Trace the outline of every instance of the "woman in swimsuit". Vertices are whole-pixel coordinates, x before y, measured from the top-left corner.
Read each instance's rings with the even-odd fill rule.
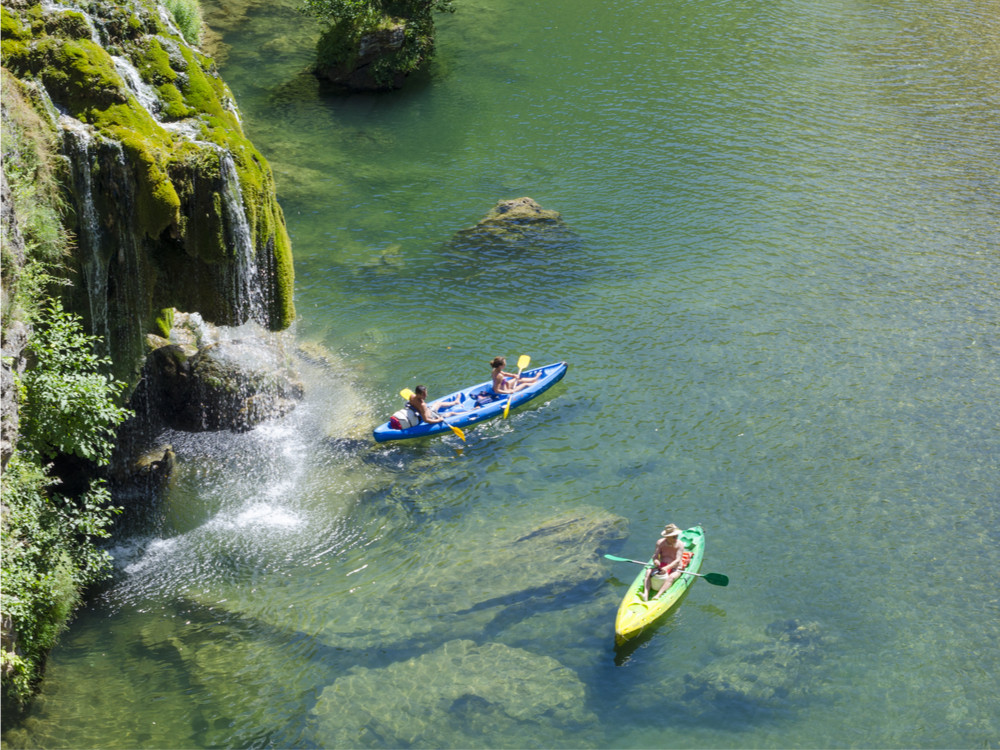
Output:
[[[539,378],[537,376],[529,378],[522,377],[514,373],[505,372],[503,368],[506,366],[506,359],[501,356],[496,356],[491,363],[492,371],[492,386],[494,393],[501,395],[507,395],[527,388],[529,384],[536,382]]]

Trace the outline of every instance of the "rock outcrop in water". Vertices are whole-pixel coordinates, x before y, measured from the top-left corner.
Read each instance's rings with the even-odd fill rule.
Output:
[[[152,351],[146,362],[138,395],[150,402],[149,412],[161,416],[166,427],[191,432],[250,429],[264,420],[279,417],[291,411],[305,393],[294,369],[291,356],[285,352],[280,341],[266,340],[263,332],[247,331],[223,338],[218,328],[205,324],[198,315],[182,315],[176,319],[169,339],[148,336]]]
[[[447,261],[437,278],[444,284],[458,288],[474,286],[479,298],[515,299],[518,305],[548,314],[572,302],[572,290],[599,272],[607,273],[607,267],[593,260],[580,235],[569,226],[558,211],[544,208],[528,196],[500,201],[475,225],[455,233],[442,251]]]
[[[539,239],[544,242],[551,236],[562,235],[571,236],[559,212],[543,208],[529,196],[519,198],[499,201],[475,226],[457,233],[455,243],[472,243],[517,245]]]
[[[3,64],[22,85],[62,144],[64,176],[77,249],[71,261],[75,277],[70,306],[84,314],[93,332],[104,338],[119,378],[134,382],[145,350],[144,335],[157,330],[157,319],[165,307],[197,312],[216,324],[237,325],[252,319],[273,330],[288,327],[294,316],[292,297],[293,274],[290,244],[268,163],[246,138],[232,94],[216,72],[213,61],[186,43],[163,7],[152,0],[88,3],[85,11],[65,1],[39,3],[16,0],[3,5]]]

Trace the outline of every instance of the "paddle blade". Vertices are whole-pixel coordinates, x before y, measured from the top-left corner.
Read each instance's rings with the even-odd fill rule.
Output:
[[[508,415],[512,400],[512,395],[511,395],[504,407],[502,419],[506,419]]]
[[[728,576],[716,573],[708,573],[703,576],[706,581],[712,585],[723,586],[723,587],[728,586],[729,582]]]
[[[413,391],[407,388],[400,391],[400,396],[406,400],[410,400],[410,397],[414,395]]]
[[[519,370],[523,370],[529,366],[532,358],[528,355],[521,355],[519,358],[517,363]]]
[[[450,428],[454,433],[456,435],[464,442],[466,441],[464,431],[457,427],[446,422]]]

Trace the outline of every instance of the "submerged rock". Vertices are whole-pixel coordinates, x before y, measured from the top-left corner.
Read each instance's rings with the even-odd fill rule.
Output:
[[[529,196],[520,198],[500,201],[474,226],[456,234],[452,244],[460,246],[482,244],[489,246],[504,245],[516,248],[528,249],[531,242],[543,241],[548,243],[562,238],[567,241],[574,237],[565,224],[559,212],[543,208]]]
[[[518,304],[548,315],[573,299],[573,288],[589,280],[599,269],[578,234],[568,226],[559,212],[544,208],[529,197],[499,201],[476,225],[455,233],[443,249],[444,262],[435,270],[436,278],[447,290],[475,288],[477,295],[485,299],[516,299]]]
[[[506,634],[518,630],[521,623],[540,614],[577,606],[581,599],[588,600],[600,588],[608,573],[599,553],[624,537],[628,529],[625,519],[597,508],[581,508],[572,514],[556,516],[491,531],[488,555],[483,553],[483,532],[471,518],[469,528],[448,527],[441,539],[421,539],[418,546],[428,551],[419,562],[400,569],[396,563],[363,569],[352,582],[353,591],[348,606],[336,601],[299,608],[260,611],[259,602],[241,589],[191,593],[197,601],[214,606],[224,598],[226,610],[262,620],[275,629],[297,631],[329,647],[357,652],[378,647],[383,653],[397,649],[411,654],[414,648],[437,648],[442,642],[442,622],[446,622],[447,639],[461,638],[503,640]]]
[[[682,715],[703,722],[705,716],[716,716],[727,723],[744,722],[765,713],[781,712],[807,696],[811,682],[808,673],[821,659],[829,639],[825,636],[819,623],[792,619],[774,622],[766,628],[763,639],[728,643],[724,654],[718,655],[701,670],[684,676],[681,698]]]
[[[562,222],[561,214],[555,210],[544,209],[530,197],[523,197],[518,199],[502,200],[476,225],[481,227],[483,226],[510,223],[533,223],[537,222],[552,223]]]
[[[564,744],[568,725],[578,732],[581,726],[597,725],[597,718],[586,709],[585,687],[576,674],[550,657],[494,643],[478,645],[470,640],[454,640],[429,653],[379,669],[354,668],[323,691],[311,712],[316,723],[316,744],[325,747],[472,747],[481,745],[486,736],[491,747],[552,747]]]

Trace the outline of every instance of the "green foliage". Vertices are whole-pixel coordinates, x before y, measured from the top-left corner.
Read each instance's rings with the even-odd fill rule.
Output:
[[[202,25],[202,12],[198,0],[164,0],[163,4],[171,14],[178,28],[188,43],[198,46],[200,40]]]
[[[97,357],[94,352],[95,337],[84,333],[79,316],[64,311],[60,302],[54,299],[44,311],[28,347],[36,362],[21,378],[25,401],[22,408],[23,438],[26,445],[44,457],[53,458],[62,453],[78,456],[102,465],[108,462],[113,446],[115,428],[129,415],[129,411],[117,405],[116,400],[125,386],[104,373],[111,365],[109,360]]]
[[[37,456],[17,452],[0,479],[4,501],[2,558],[0,615],[4,623],[3,643],[0,649],[4,702],[25,705],[39,676],[39,667],[79,601],[82,588],[105,577],[110,564],[109,554],[96,548],[95,539],[107,537],[112,516],[120,510],[110,506],[108,492],[102,483],[97,483],[82,497],[72,501],[51,492],[51,481]]]
[[[319,19],[334,22],[345,21],[354,26],[374,27],[382,17],[386,16],[413,19],[428,15],[433,11],[446,12],[454,12],[453,0],[302,0],[303,10]]]
[[[433,11],[454,12],[453,0],[302,0],[303,11],[331,24],[317,44],[317,66],[334,82],[350,79],[355,70],[366,69],[365,75],[376,88],[388,89],[397,87],[403,78],[421,67],[434,53]],[[385,46],[374,60],[365,60],[359,65],[364,39],[390,39],[400,29],[403,35]]]

